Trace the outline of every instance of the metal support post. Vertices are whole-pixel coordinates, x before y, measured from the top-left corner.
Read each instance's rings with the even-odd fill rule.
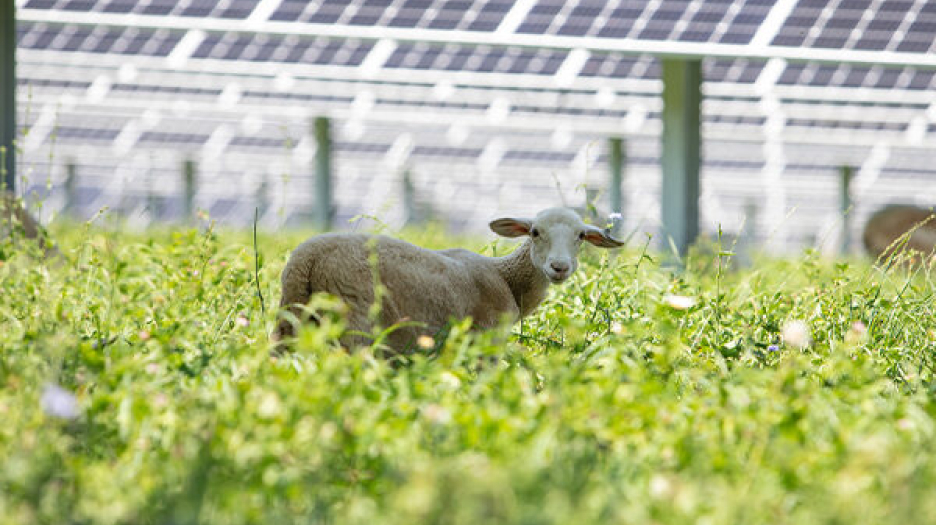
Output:
[[[420,220],[417,208],[415,189],[412,179],[412,171],[408,168],[403,168],[402,177],[402,182],[403,186],[402,190],[404,211],[404,224],[409,225],[415,224]]]
[[[66,177],[64,182],[65,200],[63,212],[67,217],[73,217],[76,215],[77,201],[76,195],[77,179],[77,172],[75,163],[70,161],[66,165]]]
[[[317,145],[315,160],[316,165],[315,184],[315,196],[316,204],[314,213],[317,227],[322,230],[329,230],[332,226],[333,216],[331,163],[332,144],[330,134],[330,120],[325,117],[317,117],[314,121],[314,135]]]
[[[663,94],[662,179],[661,212],[664,237],[664,243],[672,242],[680,257],[684,256],[698,235],[700,146],[701,100],[701,62],[697,60],[662,59]]]
[[[192,159],[186,159],[183,165],[183,185],[184,189],[183,204],[183,222],[191,222],[194,220],[195,208],[194,204],[197,187],[197,181],[196,164]]]
[[[849,253],[851,246],[851,222],[852,202],[850,190],[852,180],[854,173],[854,167],[845,165],[840,168],[841,183],[840,188],[840,207],[842,223],[841,248],[841,253],[845,254]]]
[[[16,141],[17,130],[16,121],[16,41],[15,0],[0,0],[0,186],[0,190],[5,189],[11,192],[15,191]]]
[[[613,137],[608,140],[609,152],[609,157],[610,179],[609,202],[611,212],[620,215],[622,218],[613,220],[613,228],[612,233],[615,235],[619,233],[623,220],[624,199],[622,186],[623,184],[623,170],[624,160],[623,142],[621,138],[617,137]]]

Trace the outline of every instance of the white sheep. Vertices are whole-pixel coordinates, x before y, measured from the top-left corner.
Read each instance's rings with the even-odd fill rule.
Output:
[[[380,306],[380,325],[386,327],[402,323],[385,341],[396,353],[414,349],[419,336],[434,335],[453,319],[472,318],[474,328],[487,329],[507,320],[515,321],[531,313],[544,299],[549,285],[566,281],[577,268],[577,254],[583,240],[606,249],[623,245],[595,226],[585,224],[572,210],[555,208],[540,212],[535,219],[502,218],[491,222],[490,229],[504,237],[530,236],[521,246],[508,256],[488,257],[463,249],[429,250],[389,237],[358,234],[326,234],[313,237],[299,246],[292,254],[282,273],[282,296],[280,307],[293,314],[280,319],[272,338],[279,341],[294,335],[294,321],[304,318],[304,308],[313,293],[324,292],[340,297],[348,306],[347,325],[350,331],[342,339],[342,344],[350,348],[368,343],[365,335],[374,329],[368,313],[374,301],[372,254],[376,253],[376,271],[386,291]]]

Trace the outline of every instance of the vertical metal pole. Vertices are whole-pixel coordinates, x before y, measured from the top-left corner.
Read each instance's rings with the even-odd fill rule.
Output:
[[[314,121],[314,134],[317,145],[315,160],[316,164],[315,186],[316,204],[315,210],[316,226],[322,230],[329,230],[332,226],[333,214],[331,168],[331,156],[332,144],[330,134],[330,120],[325,117],[317,117]]]
[[[613,137],[608,140],[609,152],[610,184],[609,199],[611,212],[621,215],[622,217],[613,221],[613,227],[612,234],[618,234],[623,221],[624,199],[622,189],[624,156],[622,139],[618,137]]]
[[[850,191],[851,183],[855,169],[851,166],[845,165],[840,168],[841,181],[840,192],[841,190],[840,201],[840,207],[842,223],[841,249],[841,253],[845,254],[849,253],[851,246],[851,226],[850,228],[851,219],[852,203]]]
[[[17,128],[16,123],[16,43],[15,0],[0,0],[0,185],[4,186],[6,190],[11,192],[15,190],[15,178],[16,154],[15,149]]]
[[[662,219],[665,242],[672,241],[680,256],[685,255],[698,234],[700,145],[701,101],[701,60],[662,59],[663,94],[662,179]]]
[[[402,173],[404,217],[404,224],[409,225],[413,224],[419,221],[418,215],[416,209],[416,205],[415,188],[412,179],[412,174],[410,168],[404,167]]]
[[[738,257],[739,263],[743,266],[749,266],[753,261],[753,257],[757,241],[758,213],[758,208],[755,200],[752,198],[746,201],[744,205],[744,230],[741,240],[741,249]]]
[[[183,183],[184,187],[183,206],[183,222],[192,222],[194,219],[194,202],[196,191],[197,178],[195,161],[188,159],[183,163]]]
[[[76,210],[77,206],[76,201],[76,193],[77,179],[76,166],[73,161],[69,161],[66,165],[66,176],[64,184],[65,197],[64,212],[65,216],[74,217],[76,214]]]

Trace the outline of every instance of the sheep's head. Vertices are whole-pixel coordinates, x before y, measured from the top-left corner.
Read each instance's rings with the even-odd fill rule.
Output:
[[[530,254],[533,263],[552,283],[560,283],[568,279],[577,268],[577,254],[584,240],[596,246],[607,248],[621,247],[623,243],[614,239],[604,230],[584,223],[576,213],[566,208],[553,208],[542,211],[533,219],[502,218],[491,222],[489,227],[496,233],[505,237],[529,236],[532,244]]]

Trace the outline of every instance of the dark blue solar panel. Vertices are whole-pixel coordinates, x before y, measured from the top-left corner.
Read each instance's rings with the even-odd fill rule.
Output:
[[[97,3],[96,0],[71,0],[63,5],[58,7],[64,10],[71,11],[90,11],[95,5]]]
[[[776,82],[779,84],[786,84],[784,85],[794,84],[798,82],[801,74],[806,66],[799,64],[788,64]]]
[[[934,76],[936,72],[932,71],[916,71],[912,76],[907,88],[915,90],[926,90],[932,85]]]
[[[591,27],[591,23],[581,23],[567,22],[558,29],[556,33],[563,36],[582,36],[586,34]]]
[[[416,27],[422,16],[422,11],[416,10],[401,10],[387,23],[391,27],[407,27],[409,28]]]
[[[890,34],[885,34],[880,36],[874,36],[868,35],[860,39],[855,45],[855,49],[862,50],[869,50],[876,51],[885,49],[890,41]]]
[[[862,86],[869,72],[868,68],[853,68],[846,76],[842,84],[844,87],[858,87]]]
[[[307,2],[303,0],[283,0],[283,1],[270,17],[271,20],[278,21],[293,21],[297,20],[307,5]]]
[[[933,46],[933,41],[921,40],[916,40],[904,39],[897,47],[897,51],[905,52],[922,53],[926,52]]]
[[[765,0],[750,1],[736,0],[711,0],[698,4],[689,0],[670,0],[656,4],[639,1],[627,1],[615,6],[608,6],[606,2],[594,0],[579,0],[575,2],[560,2],[552,0],[540,0],[530,11],[518,29],[519,33],[536,34],[548,33],[569,36],[593,35],[605,38],[635,37],[654,40],[673,39],[687,41],[718,41],[726,43],[749,43],[772,6],[772,2]],[[639,18],[645,23],[637,34],[632,34],[633,27]],[[728,27],[723,34],[716,31],[718,23],[726,23]],[[686,21],[686,26],[677,31],[679,21]],[[652,5],[656,6],[653,11],[646,11]],[[695,10],[690,16],[690,8]]]
[[[837,7],[840,9],[864,10],[871,6],[873,0],[842,0]]]
[[[215,6],[215,2],[212,0],[192,0],[190,4],[182,10],[180,14],[183,16],[202,17],[206,17],[211,13]]]
[[[160,15],[166,15],[171,13],[176,4],[173,0],[154,0],[144,6],[141,11],[134,11],[137,12],[142,12],[143,14]]]
[[[105,5],[103,9],[104,12],[115,13],[130,13],[138,3],[134,0],[114,0]]]
[[[895,86],[897,81],[903,72],[901,69],[893,69],[889,68],[882,71],[874,87],[881,88],[891,88]]]
[[[95,140],[113,140],[118,134],[120,130],[92,128],[72,126],[58,126],[55,131],[56,139],[72,139]]]
[[[556,72],[568,53],[564,51],[517,49],[493,49],[449,46],[445,48],[422,45],[400,44],[390,56],[384,65],[389,68],[407,68],[491,72],[495,71],[517,73],[550,75]]]
[[[29,0],[26,5],[27,8],[38,9],[49,9],[56,5],[56,0]]]
[[[188,144],[200,144],[207,141],[208,135],[203,134],[148,131],[141,135],[139,141],[146,142]]]
[[[376,25],[381,18],[383,13],[382,11],[372,11],[364,9],[360,10],[347,22],[352,25],[356,25],[369,26]]]
[[[837,69],[836,67],[828,66],[819,66],[814,72],[812,77],[808,82],[809,85],[820,86],[827,86],[831,81],[833,75]]]

